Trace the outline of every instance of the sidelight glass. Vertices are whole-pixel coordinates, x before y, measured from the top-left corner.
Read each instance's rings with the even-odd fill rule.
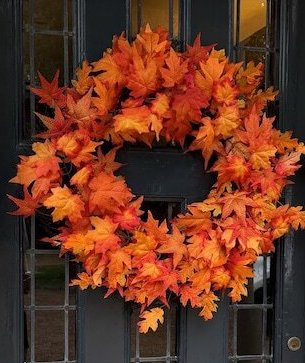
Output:
[[[69,282],[76,274],[76,264],[70,261],[68,254],[59,260],[58,255],[58,250],[42,241],[43,237],[55,235],[48,213],[39,212],[36,216],[30,217],[23,220],[22,236],[24,253],[23,273],[24,287],[24,361],[33,363],[40,362],[53,362],[76,363],[76,294],[74,288],[69,287]],[[72,75],[75,55],[73,51],[76,42],[75,25],[75,13],[77,0],[23,0],[22,5],[22,19],[23,93],[23,112],[22,123],[19,136],[20,140],[28,140],[41,130],[41,126],[35,116],[34,111],[45,113],[47,107],[38,103],[38,99],[29,91],[29,86],[40,84],[37,73],[38,69],[47,80],[51,81],[57,69],[61,69],[59,83],[63,85],[68,83]]]
[[[228,346],[229,362],[242,362],[263,363],[272,362],[273,356],[274,307],[275,283],[275,255],[266,255],[258,258],[254,266],[255,274],[254,278],[249,280],[248,287],[248,296],[243,298],[238,304],[231,304],[229,308],[228,331]],[[278,54],[276,32],[278,21],[279,0],[231,0],[233,23],[232,31],[233,55],[234,59],[247,63],[251,61],[255,63],[263,62],[265,66],[264,86],[276,85],[278,78]],[[269,116],[276,115],[276,104],[270,104],[266,110]]]

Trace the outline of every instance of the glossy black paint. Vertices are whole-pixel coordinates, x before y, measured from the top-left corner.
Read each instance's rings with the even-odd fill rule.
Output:
[[[12,206],[6,197],[7,193],[14,194],[17,190],[7,182],[15,173],[17,134],[18,109],[16,106],[20,84],[18,79],[20,62],[18,44],[18,33],[20,29],[17,16],[18,1],[0,1],[0,32],[1,36],[0,49],[1,58],[0,77],[1,81],[0,94],[1,135],[0,150],[1,155],[0,162],[0,181],[1,185],[0,198],[0,213],[1,217],[0,228],[0,363],[18,363],[22,361],[22,349],[23,341],[21,308],[22,304],[21,293],[22,285],[20,269],[21,268],[18,226],[18,218],[8,215],[7,211],[12,210]]]
[[[305,359],[305,326],[304,311],[305,291],[304,287],[305,275],[305,232],[298,232],[290,235],[278,244],[281,252],[278,256],[277,293],[275,362],[294,363],[302,363]],[[305,58],[305,24],[304,20],[305,10],[305,2],[297,0],[281,1],[280,54],[280,96],[279,100],[280,106],[280,128],[293,130],[295,136],[305,141],[305,74],[304,70]],[[295,205],[305,205],[304,183],[305,177],[305,171],[303,167],[294,179],[295,184],[286,189],[285,201]],[[287,342],[290,336],[298,336],[302,342],[301,349],[295,352],[290,351],[287,346]]]

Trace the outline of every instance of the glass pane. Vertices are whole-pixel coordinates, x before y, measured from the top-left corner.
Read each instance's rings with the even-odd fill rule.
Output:
[[[257,51],[246,50],[241,48],[241,49],[238,50],[238,59],[245,62],[246,65],[248,63],[253,60],[254,64],[258,64],[260,62],[265,63],[266,57],[266,56],[265,52]]]
[[[74,5],[74,1],[72,0],[68,0],[68,27],[71,32],[73,30],[74,18],[74,8],[73,10]]]
[[[36,319],[35,324],[35,361],[49,362],[64,360],[64,343],[65,339],[64,330],[64,311],[36,311],[35,314]]]
[[[57,70],[60,69],[59,84],[63,86],[64,64],[64,42],[62,36],[52,35],[45,35],[37,34],[35,38],[35,82],[39,84],[38,79],[37,71],[43,74],[43,75],[48,81],[52,80]]]
[[[173,302],[170,305],[170,310],[165,309],[164,319],[164,323],[159,325],[158,329],[154,333],[151,329],[145,334],[139,334],[137,330],[137,323],[139,320],[139,308],[134,305],[131,309],[131,315],[130,319],[131,329],[131,358],[137,357],[137,349],[138,351],[138,357],[159,357],[171,355],[173,358],[177,353],[177,304]],[[139,347],[137,348],[137,339],[138,341]]]
[[[24,326],[24,355],[25,361],[29,361],[30,359],[30,353],[31,339],[30,341],[31,333],[30,335],[31,328],[30,311],[24,311],[24,322],[23,320]]]
[[[35,0],[34,5],[35,3],[35,12],[34,19],[35,29],[40,31],[45,30],[62,30],[64,26],[64,0],[54,0],[50,1],[42,0]]]
[[[239,310],[237,316],[237,354],[241,355],[262,354],[262,318],[263,314],[262,310],[257,309],[253,310]]]
[[[36,255],[35,291],[36,305],[64,305],[65,273],[65,261],[63,258],[61,259],[56,255]]]
[[[180,15],[180,0],[173,0],[173,5],[171,10],[169,7],[169,1],[165,0],[131,0],[131,33],[134,37],[138,31],[140,27],[149,23],[152,28],[156,28],[158,26],[162,26],[173,33],[173,38],[179,38],[179,33],[180,27],[179,23]],[[170,14],[172,18],[171,21],[172,25],[172,29],[170,29],[170,22],[169,20]]]
[[[168,29],[169,27],[169,6],[168,1],[160,0],[143,0],[142,3],[142,25],[149,23],[152,28],[155,28],[160,25]]]
[[[75,360],[76,358],[76,311],[69,311],[69,326],[68,330],[69,338],[68,340],[69,344],[69,360]]]
[[[267,0],[240,0],[240,15],[239,24],[240,24],[239,31],[239,42],[243,45],[260,47],[264,47],[266,43],[266,34],[267,12]]]
[[[254,263],[255,276],[253,280],[254,300],[256,304],[263,303],[271,303],[272,299],[270,279],[271,261],[271,256],[260,256],[257,260],[255,264]],[[266,291],[263,290],[266,289]],[[266,296],[263,295],[266,294]]]

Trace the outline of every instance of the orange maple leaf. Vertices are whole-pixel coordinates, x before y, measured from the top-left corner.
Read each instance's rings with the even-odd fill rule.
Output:
[[[103,153],[101,149],[102,148],[98,148],[97,153],[97,161],[98,161],[94,166],[95,173],[102,171],[108,174],[112,174],[122,166],[122,164],[116,161],[115,160],[119,147],[112,148],[108,153],[104,154]]]
[[[73,194],[70,189],[66,186],[62,187],[51,188],[52,195],[44,200],[43,205],[48,208],[54,208],[52,215],[54,222],[67,218],[74,224],[82,218],[82,213],[84,210],[84,203],[81,199],[79,195]]]
[[[178,264],[182,259],[185,254],[186,256],[187,250],[185,243],[184,245],[185,236],[179,232],[178,228],[174,225],[173,224],[173,229],[171,234],[168,238],[157,250],[160,253],[172,254],[173,256],[173,265],[174,269],[176,268]]]
[[[95,85],[94,90],[96,93],[98,97],[92,97],[91,100],[93,104],[98,110],[98,112],[99,116],[103,116],[105,115],[114,107],[117,100],[117,91],[115,87],[106,87],[106,85],[102,83],[98,77],[94,77],[94,81]]]
[[[92,72],[92,67],[87,60],[84,60],[81,67],[77,68],[75,72],[77,79],[78,80],[72,80],[71,82],[77,92],[81,95],[83,95],[88,92],[88,90],[92,87],[93,83],[92,77],[90,77],[90,73]]]
[[[23,191],[23,199],[19,199],[10,195],[6,196],[15,203],[18,208],[18,209],[12,212],[8,212],[10,213],[8,214],[17,215],[29,216],[33,214],[38,206],[39,202],[39,198],[38,197],[34,198],[32,196],[29,192],[26,186],[24,186]]]
[[[140,32],[141,33],[137,34],[136,44],[141,44],[141,47],[142,45],[144,51],[150,55],[156,56],[157,52],[163,54],[166,49],[169,45],[168,39],[164,40],[160,33],[161,32],[154,31],[156,32],[153,32],[150,27],[148,23],[145,27],[141,28]]]
[[[156,240],[153,236],[148,235],[145,233],[139,231],[135,231],[132,239],[132,243],[131,243],[127,246],[127,250],[128,250],[135,256],[143,256],[147,254],[151,251],[155,250],[158,244]]]
[[[222,148],[222,144],[217,136],[216,138],[214,126],[209,117],[206,117],[202,119],[203,126],[200,127],[199,130],[195,132],[196,139],[192,143],[189,148],[190,151],[195,150],[201,150],[204,159],[204,163],[205,169],[207,169],[208,163],[214,151],[220,152]]]
[[[164,319],[164,313],[163,309],[159,308],[153,308],[148,311],[144,311],[140,316],[141,321],[138,322],[138,325],[140,333],[147,333],[150,328],[155,332],[158,326],[158,322],[163,325]]]
[[[94,250],[94,241],[91,239],[86,235],[82,233],[73,233],[68,236],[68,237],[63,243],[65,250],[70,251],[75,255],[80,257],[83,258],[92,251]]]
[[[217,136],[221,134],[224,138],[231,136],[233,131],[240,125],[240,118],[238,106],[234,105],[233,106],[221,107],[221,105],[218,109],[219,113],[217,118],[216,118],[214,122],[215,126],[215,135]]]
[[[210,280],[211,276],[211,272],[209,268],[205,267],[204,267],[199,270],[200,271],[195,272],[193,276],[190,278],[191,286],[196,289],[197,289],[202,292],[205,291],[207,294],[210,290],[211,286],[211,282]]]
[[[217,304],[214,302],[219,301],[219,299],[214,293],[210,291],[209,293],[205,293],[201,295],[200,304],[200,305],[202,308],[202,309],[198,315],[204,318],[204,320],[209,320],[213,318],[213,313],[217,311]]]
[[[91,165],[86,165],[86,166],[77,171],[73,176],[70,181],[70,184],[73,185],[82,186],[86,185],[91,177],[93,172],[92,167]]]
[[[117,288],[117,284],[122,287],[126,285],[126,276],[131,268],[131,256],[123,249],[117,249],[117,250],[109,253],[109,262],[107,266],[108,270],[108,278],[109,288]]]
[[[35,94],[40,97],[39,103],[44,103],[53,108],[57,105],[58,107],[63,108],[66,104],[66,98],[64,94],[65,87],[59,88],[58,86],[59,70],[57,70],[53,79],[50,83],[44,78],[40,72],[38,72],[39,80],[40,78],[41,88],[30,87],[31,92]]]
[[[152,101],[151,111],[159,116],[164,116],[164,114],[166,114],[169,109],[169,101],[170,103],[169,97],[165,94],[161,93],[157,93],[156,96],[155,100]]]
[[[93,90],[91,88],[86,94],[79,99],[75,101],[71,95],[67,94],[67,102],[68,114],[70,118],[81,126],[87,127],[90,125],[91,121],[95,119],[97,113],[96,109],[91,107],[92,99],[91,95]]]
[[[103,211],[119,212],[119,207],[126,205],[129,203],[133,196],[132,194],[126,185],[124,179],[107,174],[101,171],[98,175],[92,178],[88,185],[91,192],[89,198],[89,210],[92,212],[97,209]]]
[[[210,217],[210,213],[206,212],[203,212],[195,206],[189,205],[188,209],[190,213],[183,214],[179,214],[175,222],[178,228],[183,231],[187,235],[191,235],[196,234],[202,231],[207,231],[211,229],[212,225],[211,219]]]
[[[219,202],[223,204],[222,214],[222,218],[226,218],[230,216],[233,212],[239,217],[242,219],[246,219],[246,206],[254,206],[255,204],[252,199],[247,196],[249,194],[246,192],[240,191],[236,191],[232,193],[226,193],[225,196],[219,199]]]
[[[88,231],[86,235],[90,239],[95,240],[95,254],[101,253],[105,253],[109,250],[115,250],[119,248],[120,239],[115,233],[118,226],[115,222],[114,224],[111,219],[107,216],[104,218],[102,218],[95,216],[90,217],[90,221],[94,229]]]
[[[41,121],[48,129],[48,131],[45,131],[40,133],[36,135],[37,137],[46,138],[53,138],[58,137],[70,131],[72,122],[72,120],[68,118],[66,119],[63,115],[61,110],[56,104],[55,106],[55,113],[54,118],[51,118],[43,115],[37,112],[35,112],[36,115]]]
[[[89,286],[93,289],[97,288],[96,287],[96,285],[94,283],[92,276],[91,276],[85,272],[82,272],[77,275],[78,278],[76,279],[72,279],[70,286],[79,286],[81,290],[87,289]]]
[[[173,99],[172,107],[174,111],[176,111],[177,122],[190,121],[201,121],[201,109],[208,106],[208,100],[205,94],[204,94],[196,87],[191,87],[186,89],[184,93],[180,94],[176,94]]]
[[[202,250],[197,257],[198,258],[203,258],[203,259],[207,264],[211,268],[220,266],[224,265],[227,261],[227,255],[226,251],[222,245],[221,245],[216,236],[213,232],[215,231],[210,231],[209,236],[210,234],[209,238],[204,239],[202,247]]]
[[[169,54],[167,58],[165,58],[166,67],[159,68],[163,79],[163,86],[168,88],[173,87],[181,82],[188,71],[188,61],[182,60],[184,59],[180,56],[171,48]]]
[[[201,34],[199,33],[196,37],[192,46],[188,45],[187,46],[187,50],[184,54],[187,59],[189,59],[189,62],[193,64],[198,65],[200,61],[205,61],[207,60],[209,56],[209,52],[211,51],[213,47],[217,45],[216,43],[206,46],[202,46],[201,43]]]
[[[239,94],[238,89],[234,84],[229,78],[225,78],[225,79],[218,81],[214,82],[212,96],[213,94],[214,99],[221,105],[227,107],[234,105],[237,101],[237,98]]]
[[[135,201],[129,204],[128,207],[120,208],[120,213],[115,213],[112,218],[115,223],[118,223],[120,228],[130,231],[134,230],[134,229],[140,225],[140,220],[139,216],[144,213],[139,209],[143,200],[143,196],[142,198],[139,198]]]
[[[259,146],[252,152],[249,160],[252,165],[253,169],[258,170],[264,169],[268,169],[269,168],[271,164],[271,160],[270,159],[274,157],[277,151],[275,147],[271,145],[262,145],[260,146]]]
[[[229,156],[219,158],[214,165],[211,170],[218,172],[218,178],[219,184],[226,183],[232,181],[236,182],[243,183],[250,173],[250,167],[249,165],[242,156],[231,154],[227,155]]]
[[[137,49],[134,45],[133,50],[133,69],[128,80],[127,86],[131,91],[131,95],[134,97],[139,97],[146,96],[151,93],[157,89],[157,72],[158,68],[155,60],[151,58],[148,58],[145,63],[142,58],[139,54]]]
[[[253,60],[246,65],[246,68],[241,67],[237,75],[236,79],[241,93],[246,94],[251,94],[258,86],[261,82],[263,77],[263,71],[264,67],[262,63],[260,63],[255,66]]]
[[[230,272],[232,277],[229,283],[228,287],[233,288],[229,294],[233,302],[240,301],[242,296],[242,295],[247,296],[247,290],[245,286],[250,278],[254,276],[252,267],[246,266],[256,261],[256,257],[254,253],[248,252],[242,254],[236,250],[236,251],[232,252],[229,258],[228,269]]]
[[[122,87],[126,84],[126,78],[121,68],[117,63],[114,56],[106,52],[105,52],[102,58],[96,62],[93,62],[93,71],[95,72],[104,71],[97,76],[102,82],[108,83],[109,87],[113,87],[117,86]]]
[[[135,132],[140,133],[138,134],[145,133],[149,133],[149,120],[150,112],[147,106],[139,106],[141,107],[127,108],[122,109],[122,113],[114,116],[114,126],[115,132],[121,133],[123,137],[130,132],[134,133]]]
[[[274,170],[278,175],[286,177],[295,174],[296,170],[297,170],[302,166],[297,164],[300,160],[301,153],[299,152],[291,152],[291,153],[284,155],[280,157],[275,166]]]
[[[199,306],[200,302],[200,299],[199,294],[202,292],[199,290],[197,290],[191,287],[190,285],[186,284],[187,285],[182,285],[180,289],[180,301],[183,306],[186,306],[188,302],[189,301],[192,307],[196,307]]]

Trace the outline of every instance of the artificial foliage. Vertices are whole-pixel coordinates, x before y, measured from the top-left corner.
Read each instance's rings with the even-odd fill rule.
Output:
[[[289,131],[282,132],[274,127],[274,118],[268,118],[264,112],[269,101],[273,101],[278,93],[271,88],[262,90],[263,65],[231,63],[222,50],[215,50],[213,46],[201,46],[199,37],[183,53],[172,49],[167,31],[160,28],[153,31],[146,25],[131,43],[123,35],[114,37],[112,49],[107,49],[101,58],[92,63],[84,61],[70,87],[58,87],[58,72],[50,83],[39,73],[41,87],[30,89],[52,112],[47,115],[35,113],[47,129],[36,136],[41,140],[32,144],[32,155],[20,157],[17,174],[10,182],[22,184],[24,192],[22,200],[9,196],[19,208],[13,214],[27,216],[49,209],[58,234],[45,240],[60,248],[60,254],[69,252],[83,265],[83,271],[71,282],[82,289],[104,287],[107,291],[106,296],[116,291],[127,301],[132,301],[141,305],[139,330],[144,333],[162,323],[164,308],[169,306],[169,296],[176,296],[183,306],[189,305],[199,309],[199,316],[211,320],[221,294],[227,293],[234,303],[247,294],[247,280],[253,277],[253,264],[259,255],[274,251],[274,241],[290,230],[305,226],[305,213],[302,208],[280,203],[282,191],[300,166],[299,159],[305,148]],[[135,197],[118,170],[121,165],[115,160],[117,151],[124,143],[143,143],[150,147],[161,141],[178,145],[187,152],[198,150],[202,153],[203,161],[202,167],[215,174],[215,182],[205,200],[189,205],[186,213],[178,215],[171,223],[156,220],[150,211],[146,220],[141,219],[143,197]]]

